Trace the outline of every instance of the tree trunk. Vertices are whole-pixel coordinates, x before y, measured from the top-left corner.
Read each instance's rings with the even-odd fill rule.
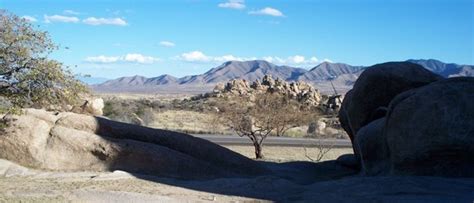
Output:
[[[256,159],[262,159],[264,157],[263,154],[262,149],[262,145],[257,143],[254,143],[255,151]]]

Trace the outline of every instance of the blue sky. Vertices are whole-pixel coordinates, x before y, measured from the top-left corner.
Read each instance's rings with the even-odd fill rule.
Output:
[[[433,58],[448,62],[463,64],[474,64],[474,55],[473,50],[474,4],[472,0],[280,0],[189,0],[137,1],[37,0],[0,0],[0,8],[29,19],[41,29],[49,32],[52,38],[61,48],[50,56],[71,67],[75,73],[90,74],[95,77],[111,78],[134,75],[155,76],[166,74],[181,76],[202,73],[228,60],[266,59],[274,63],[310,68],[326,60],[357,65],[370,65],[381,62],[423,58]]]

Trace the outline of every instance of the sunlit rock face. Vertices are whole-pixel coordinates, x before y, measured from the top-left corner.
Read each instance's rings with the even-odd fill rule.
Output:
[[[263,93],[275,93],[289,96],[289,97],[309,106],[316,106],[322,103],[322,96],[319,91],[307,83],[299,81],[297,82],[287,82],[283,80],[278,78],[274,79],[271,75],[266,75],[260,80],[256,80],[250,83],[243,79],[235,79],[231,80],[225,84],[219,84],[215,87],[213,92],[209,94],[205,95],[205,97],[216,97],[239,96],[244,96],[255,97],[256,94]]]
[[[155,129],[112,121],[104,118],[67,112],[63,113],[57,113],[34,109],[26,109],[22,115],[7,115],[3,120],[6,126],[0,133],[0,158],[6,159],[28,167],[48,170],[71,171],[103,171],[122,170],[130,172],[168,177],[197,179],[230,176],[242,176],[260,174],[267,170],[255,162],[216,144],[185,134],[170,131]]]

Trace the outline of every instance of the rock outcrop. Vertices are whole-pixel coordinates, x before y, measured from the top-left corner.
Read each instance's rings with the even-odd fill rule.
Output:
[[[287,82],[278,78],[274,79],[269,75],[265,75],[260,82],[260,80],[253,81],[251,84],[247,81],[243,79],[234,79],[230,81],[225,84],[219,84],[215,87],[213,92],[207,94],[203,97],[216,97],[239,96],[247,96],[252,97],[257,94],[262,93],[270,92],[289,96],[291,98],[303,103],[307,105],[315,106],[319,105],[322,101],[322,97],[318,90],[313,87],[309,84],[304,82]]]
[[[474,78],[464,77],[452,78],[430,84],[415,90],[406,92],[396,97],[390,105],[385,128],[385,135],[390,155],[391,173],[399,175],[467,176],[474,177]]]
[[[403,92],[415,88],[420,87],[441,79],[442,77],[433,73],[419,65],[407,62],[390,62],[372,66],[366,69],[360,76],[355,83],[353,89],[345,97],[339,114],[341,125],[348,134],[354,145],[354,139],[359,129],[371,122],[379,118],[379,112],[388,107],[389,103],[394,97]]]
[[[414,175],[460,177],[474,177],[472,169],[474,165],[474,96],[474,78],[461,77],[457,78],[443,79],[426,71],[415,65],[404,63],[388,63],[377,65],[369,68],[363,73],[352,90],[346,94],[340,114],[340,122],[352,139],[355,154],[360,163],[363,175]]]
[[[28,167],[40,169],[68,171],[103,171],[122,170],[135,173],[146,174],[168,177],[197,179],[239,175],[255,175],[267,170],[255,162],[229,150],[205,140],[193,137],[189,135],[170,131],[149,128],[112,121],[104,118],[72,113],[56,113],[33,109],[26,109],[22,115],[8,115],[4,117],[3,121],[7,127],[2,130],[0,136],[0,158],[7,159]]]

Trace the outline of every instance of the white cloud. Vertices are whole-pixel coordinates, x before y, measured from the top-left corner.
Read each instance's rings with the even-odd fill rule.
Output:
[[[90,17],[83,20],[83,23],[90,25],[95,25],[93,26],[102,25],[111,25],[126,26],[127,24],[128,23],[124,20],[120,18],[100,18]]]
[[[143,64],[151,64],[160,60],[161,59],[149,56],[145,56],[141,54],[134,53],[130,53],[123,56],[103,56],[105,55],[87,57],[83,60],[86,62],[93,63],[110,63],[125,62]]]
[[[315,57],[311,57],[310,60],[311,63],[315,63],[319,62],[319,59]]]
[[[59,22],[70,23],[75,23],[79,22],[79,18],[75,17],[66,16],[58,15],[51,15],[53,16],[44,15],[44,19],[45,23]]]
[[[274,63],[283,64],[287,62],[283,59],[279,57],[265,56],[267,57],[263,57],[262,59],[271,63]]]
[[[214,61],[219,62],[235,61],[244,61],[245,59],[233,56],[234,55],[223,55],[225,56],[213,57],[213,59]]]
[[[304,56],[296,55],[294,56],[292,56],[288,57],[288,60],[292,63],[296,64],[300,64],[306,62],[305,58]]]
[[[322,61],[325,62],[333,63],[333,61],[329,59],[328,60],[327,58]]]
[[[246,7],[244,3],[244,0],[229,0],[228,2],[220,3],[219,2],[218,7],[224,8],[237,9],[244,9]]]
[[[71,10],[64,10],[63,13],[69,15],[80,15],[80,12],[78,12]]]
[[[313,66],[319,64],[321,61],[314,56],[306,58],[305,56],[300,55],[296,55],[287,57],[269,56],[259,57],[261,58],[253,57],[240,57],[229,54],[220,56],[209,56],[200,51],[194,51],[190,52],[184,53],[179,56],[174,57],[170,58],[174,60],[179,60],[187,62],[206,63],[220,63],[230,61],[240,61],[259,60],[263,60],[279,65],[305,66]],[[330,60],[326,59],[323,61],[331,62]]]
[[[260,10],[254,11],[250,11],[249,14],[256,15],[267,15],[277,17],[284,17],[284,14],[280,11],[274,8],[268,7],[266,7]]]
[[[174,47],[175,45],[175,43],[168,41],[162,41],[159,43],[161,46],[168,47]]]
[[[123,57],[122,60],[127,62],[131,62],[145,64],[149,64],[153,63],[160,60],[160,59],[149,56],[145,56],[140,54],[136,54],[134,53],[132,54],[128,54]]]
[[[30,22],[37,22],[37,19],[31,16],[29,16],[25,15],[25,16],[20,17]]]
[[[210,58],[200,51],[194,51],[190,52],[181,54],[180,59],[181,59],[188,62],[203,62],[210,61]]]
[[[120,57],[113,56],[109,56],[99,55],[101,56],[96,56],[88,57],[84,60],[87,62],[94,63],[114,63],[119,61]]]
[[[217,56],[209,56],[200,51],[194,51],[190,52],[184,53],[179,56],[173,57],[172,59],[185,61],[188,62],[196,62],[200,63],[205,62],[216,63],[220,63],[230,61],[242,61],[253,60],[257,60],[257,58],[255,57],[246,58],[238,57],[228,54],[229,55]]]
[[[273,63],[280,65],[292,65],[309,66],[316,65],[320,63],[319,59],[313,56],[308,59],[306,59],[306,57],[299,55],[293,55],[295,56],[290,56],[286,58],[282,58],[274,56],[270,56],[262,57],[262,59],[267,61]]]

